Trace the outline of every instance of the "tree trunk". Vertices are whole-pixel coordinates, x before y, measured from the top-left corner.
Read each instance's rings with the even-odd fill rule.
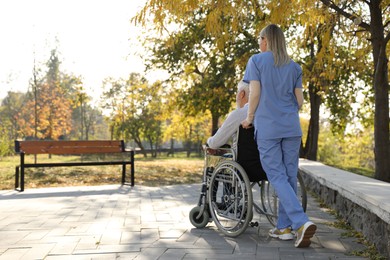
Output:
[[[309,84],[309,89],[310,109],[311,107],[309,125],[306,142],[305,144],[303,157],[310,160],[316,161],[317,159],[318,144],[319,130],[319,118],[320,108],[322,101],[321,96],[317,94],[317,89],[313,84]]]
[[[387,65],[386,56],[380,58],[375,75],[374,87],[375,89],[375,117],[374,124],[375,146],[375,178],[383,181],[390,182],[390,154],[389,129],[389,97],[388,90],[387,69]]]
[[[386,55],[386,47],[388,40],[384,38],[384,31],[380,1],[372,1],[370,5],[371,19],[371,23],[370,30],[371,30],[374,64],[374,82],[373,80],[375,99],[375,107],[374,130],[375,147],[374,151],[375,157],[375,178],[383,181],[390,182],[390,156],[389,123],[389,95],[388,72],[388,61]]]
[[[192,141],[191,142],[192,137],[192,133],[193,133],[192,129],[192,125],[189,125],[189,130],[187,140],[185,142],[185,147],[187,151],[187,158],[189,158],[191,153]]]
[[[202,150],[203,152],[202,147],[202,142],[200,141],[198,141],[197,148],[196,147],[198,154],[198,156],[201,157],[202,155]]]
[[[389,97],[388,93],[389,89],[388,80],[388,63],[385,51],[385,47],[382,46],[375,69],[374,81],[375,101],[375,109],[374,130],[375,148],[374,152],[375,156],[375,178],[383,181],[390,182],[390,152],[389,129]]]
[[[174,140],[172,137],[170,140],[170,148],[167,154],[168,158],[171,154],[172,157],[174,157]]]
[[[190,141],[186,141],[185,143],[185,147],[187,155],[187,158],[189,158],[191,154],[191,152],[192,142]]]
[[[212,112],[212,123],[211,136],[215,134],[215,133],[218,129],[219,114],[215,113]]]
[[[114,126],[112,123],[110,126],[110,140],[113,140],[114,136]]]
[[[156,158],[157,156],[157,152],[158,154],[157,149],[158,151],[157,142],[154,144],[152,138],[149,137],[148,140],[149,138],[149,142],[151,150],[151,156],[152,158]]]
[[[142,143],[140,139],[133,138],[135,142],[141,150],[141,152],[145,158],[147,158],[147,154],[144,147],[143,147]]]

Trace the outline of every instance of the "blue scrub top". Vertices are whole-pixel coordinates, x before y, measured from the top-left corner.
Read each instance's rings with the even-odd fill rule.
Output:
[[[256,81],[260,81],[261,87],[260,101],[254,116],[254,124],[256,131],[257,138],[262,139],[270,139],[302,136],[299,118],[299,107],[294,92],[294,88],[302,88],[302,70],[300,66],[292,60],[289,64],[277,67],[274,64],[273,53],[269,51],[253,55],[248,61],[244,77],[244,81],[248,82],[252,80]]]

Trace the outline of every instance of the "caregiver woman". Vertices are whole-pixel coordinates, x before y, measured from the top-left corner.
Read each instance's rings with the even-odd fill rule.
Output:
[[[279,209],[277,226],[269,231],[269,236],[285,240],[292,240],[294,236],[291,231],[295,230],[297,235],[295,247],[308,247],[311,243],[310,239],[315,234],[316,225],[311,222],[305,213],[296,195],[299,154],[302,133],[299,118],[299,110],[303,103],[302,82],[302,68],[287,55],[285,38],[282,30],[276,24],[270,24],[261,31],[259,41],[261,53],[253,55],[248,61],[243,81],[250,83],[249,104],[247,118],[242,122],[243,128],[255,127],[255,136],[260,154],[261,162],[270,182],[275,189],[279,198]]]

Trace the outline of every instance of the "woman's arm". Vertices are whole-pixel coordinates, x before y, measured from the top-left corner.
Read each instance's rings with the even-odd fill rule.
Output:
[[[249,87],[250,89],[249,94],[248,109],[247,118],[242,122],[242,126],[245,128],[249,128],[252,123],[253,123],[254,117],[255,112],[259,103],[260,94],[261,92],[261,88],[260,81],[250,81]]]
[[[298,104],[299,109],[301,109],[302,105],[303,105],[303,101],[304,101],[302,88],[295,88],[294,91]]]

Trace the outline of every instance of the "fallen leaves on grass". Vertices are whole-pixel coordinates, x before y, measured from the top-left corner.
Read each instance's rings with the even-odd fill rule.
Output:
[[[198,183],[202,181],[203,167],[203,160],[192,160],[174,159],[169,160],[163,160],[147,161],[141,162],[137,164],[135,169],[136,173],[135,176],[136,182],[145,185],[150,186],[154,186],[176,184]]]

